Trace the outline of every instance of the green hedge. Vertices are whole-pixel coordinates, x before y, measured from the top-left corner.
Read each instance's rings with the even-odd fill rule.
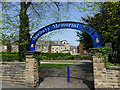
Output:
[[[18,52],[2,52],[2,54],[18,54]]]
[[[92,58],[92,56],[90,55],[72,55],[69,53],[40,53],[40,54],[35,56],[37,59],[42,60],[91,60]]]
[[[72,55],[69,53],[40,53],[40,54],[35,56],[35,57],[40,59],[41,60],[60,60],[66,57]]]
[[[39,60],[91,60],[92,58],[92,56],[88,55],[72,55],[69,53],[40,53],[39,55],[35,55],[35,57]],[[2,55],[2,61],[6,61],[4,62],[8,61],[9,62],[12,61],[10,62],[19,61],[19,54],[16,52],[3,52]]]
[[[6,61],[10,62],[19,61],[19,56],[17,52],[2,52],[2,61],[5,61],[6,63]]]

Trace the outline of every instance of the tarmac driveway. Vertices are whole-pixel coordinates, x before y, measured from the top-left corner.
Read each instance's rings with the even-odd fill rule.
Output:
[[[92,61],[88,60],[82,60],[78,63],[76,63],[72,65],[70,65],[70,83],[67,82],[67,73],[66,68],[60,69],[41,69],[41,73],[43,72],[47,72],[46,73],[45,75],[41,75],[41,82],[39,86],[39,88],[82,88],[89,89],[93,90],[94,85],[93,74],[93,70]]]

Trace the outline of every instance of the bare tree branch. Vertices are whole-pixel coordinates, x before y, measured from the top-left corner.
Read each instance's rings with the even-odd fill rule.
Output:
[[[28,2],[26,6],[27,9],[30,5],[31,3],[32,2]]]
[[[52,8],[45,2],[46,5],[50,8],[51,8],[52,11]]]
[[[59,5],[58,4],[60,3],[55,2],[53,3],[57,6],[58,10],[59,12],[60,10]]]
[[[36,10],[33,5],[32,3],[31,5],[32,7],[39,17],[40,19],[40,15]]]
[[[12,22],[12,24],[15,27],[15,24],[9,18],[7,18],[8,22],[11,25]],[[7,13],[8,13],[7,10],[5,9],[6,15],[9,16]],[[11,22],[11,23],[10,23]]]

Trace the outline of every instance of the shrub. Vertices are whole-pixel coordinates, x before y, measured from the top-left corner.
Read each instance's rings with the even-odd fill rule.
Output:
[[[34,56],[38,59],[36,60],[91,60],[92,58],[92,56],[90,55],[72,55],[69,53],[39,53],[41,54],[37,54]],[[18,52],[3,52],[2,55],[2,61],[6,61],[10,62],[19,61],[19,56]]]
[[[90,55],[82,55],[81,58],[83,60],[91,60],[92,58],[92,56]]]
[[[3,52],[2,55],[2,61],[7,61],[11,62],[15,61],[19,61],[19,56],[17,52]]]
[[[91,60],[92,58],[92,56],[90,55],[72,55],[69,53],[39,53],[41,54],[34,56],[40,60]]]
[[[62,58],[63,57],[59,56],[58,55],[57,60],[62,60]]]

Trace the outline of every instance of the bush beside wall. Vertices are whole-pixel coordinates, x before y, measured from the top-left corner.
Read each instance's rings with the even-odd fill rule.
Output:
[[[92,58],[92,56],[90,55],[72,55],[69,53],[40,53],[40,54],[35,56],[37,59],[42,60],[91,60]]]
[[[3,52],[2,55],[2,61],[6,61],[10,62],[19,61],[19,54],[16,52]]]
[[[39,60],[91,60],[92,58],[92,56],[90,55],[72,55],[69,53],[40,53],[39,55],[35,55],[35,57]],[[2,61],[5,62],[10,62],[19,61],[19,54],[16,52],[3,52],[2,55]]]

